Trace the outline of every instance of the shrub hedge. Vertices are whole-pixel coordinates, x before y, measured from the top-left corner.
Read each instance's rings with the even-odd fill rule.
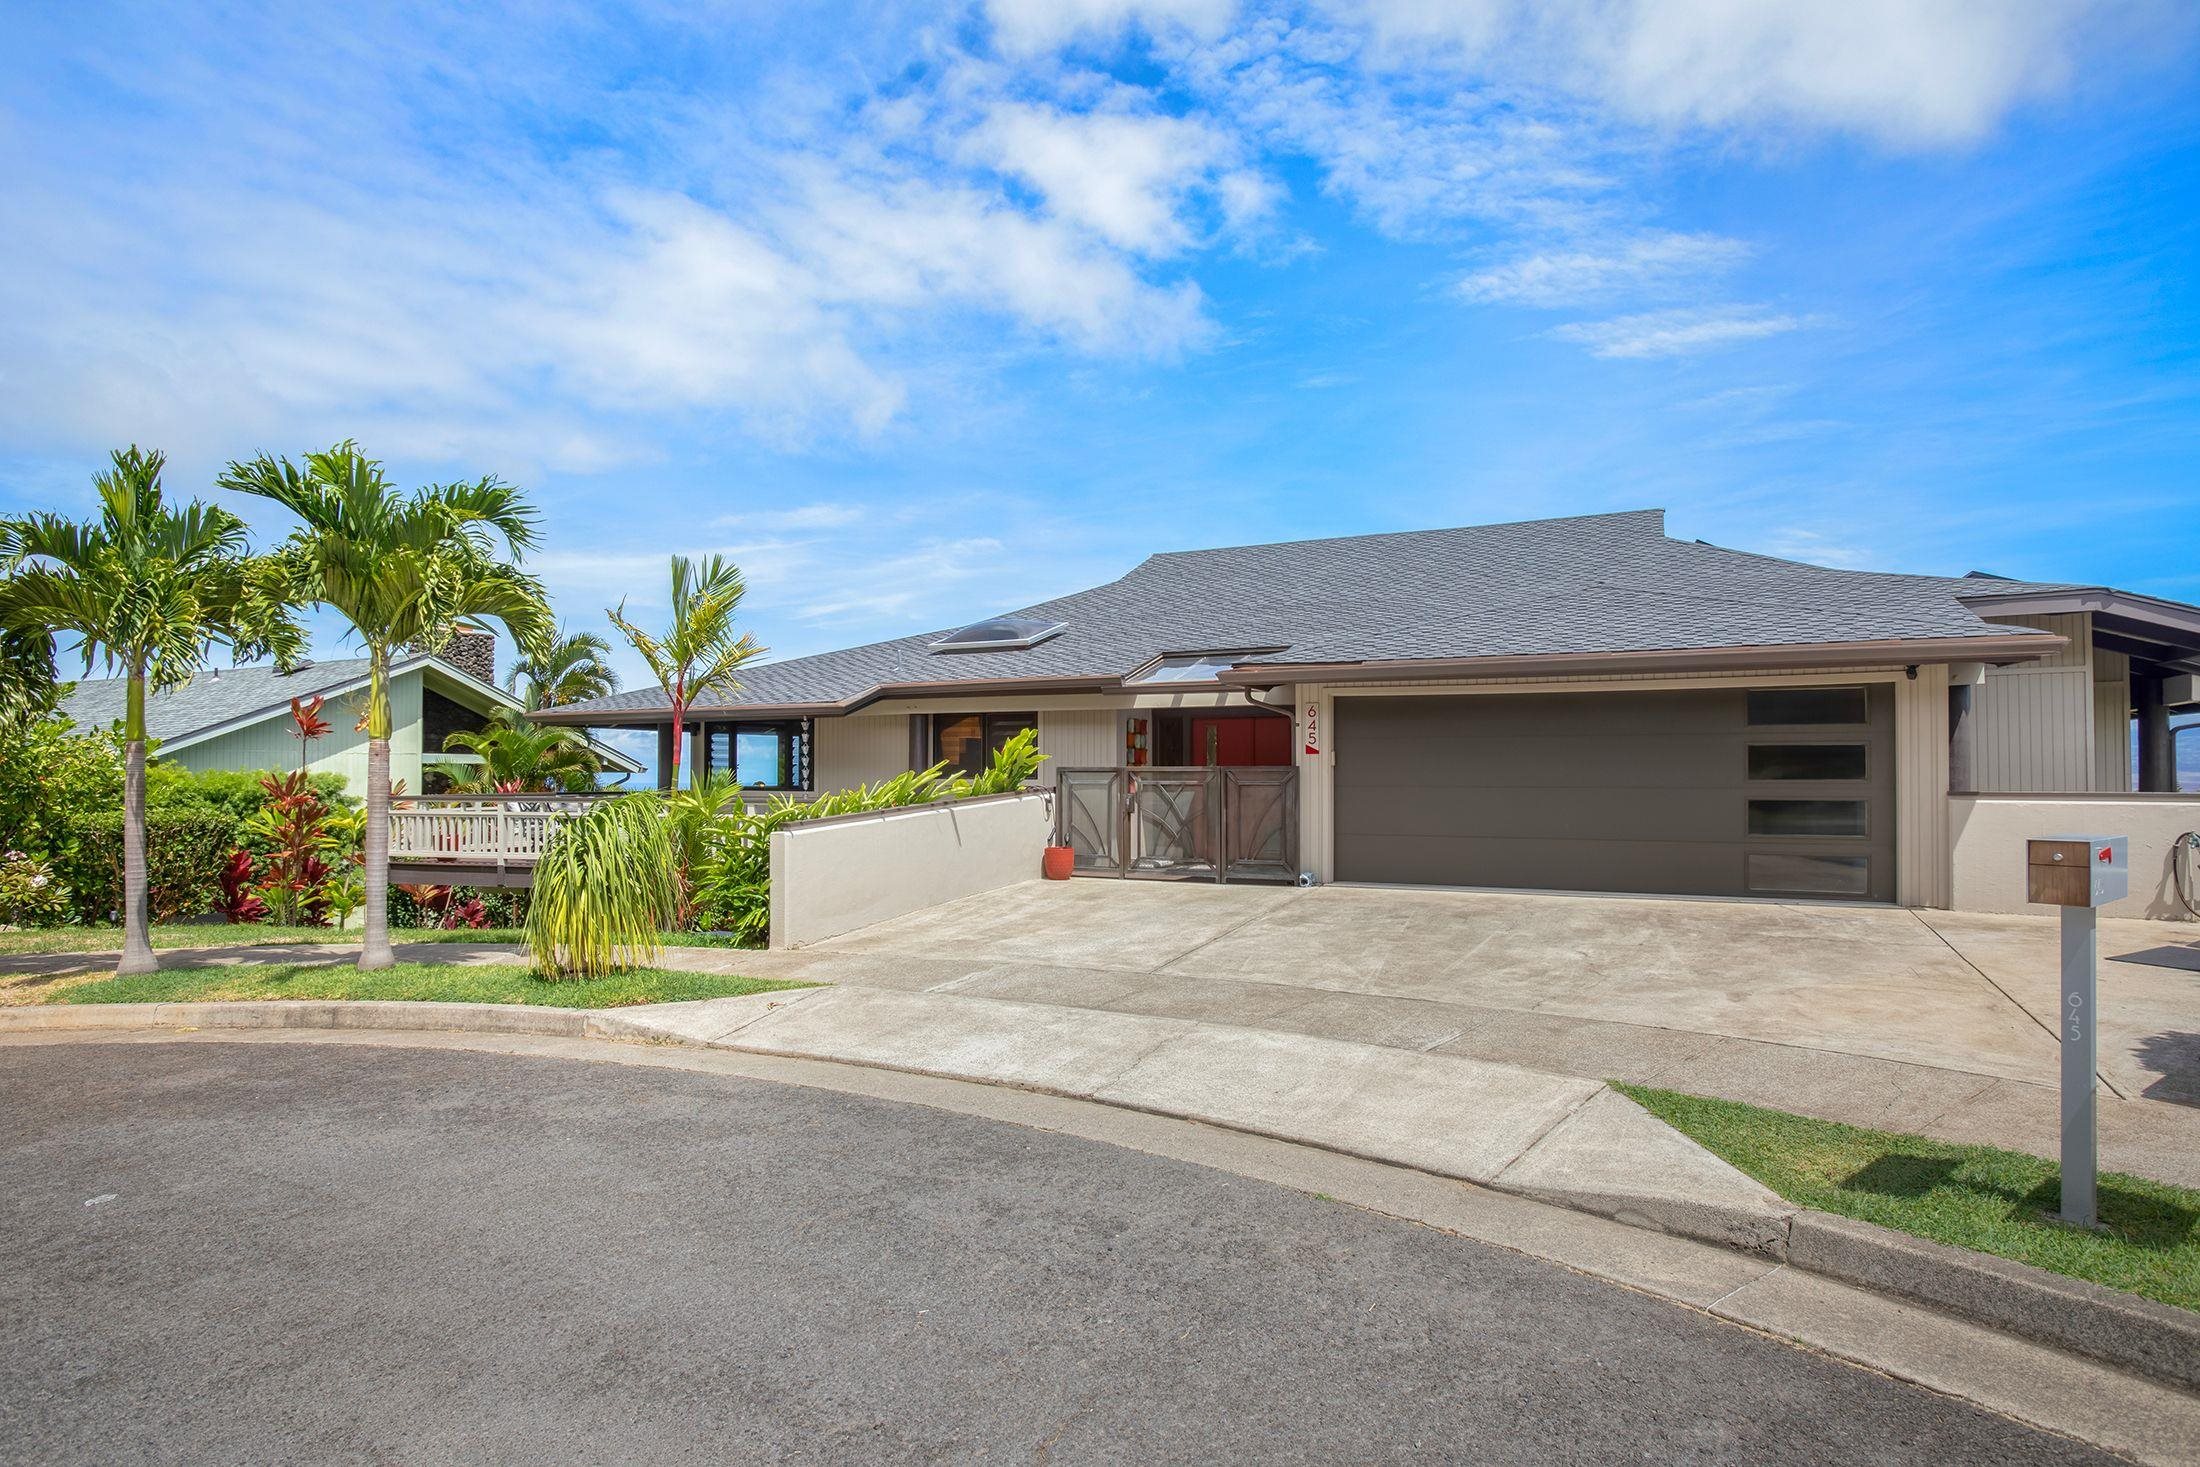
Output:
[[[154,924],[194,919],[208,914],[218,894],[221,874],[237,841],[237,819],[219,808],[182,806],[146,812],[146,856],[149,887],[148,910]],[[118,922],[123,896],[123,819],[120,810],[80,814],[72,826],[72,848],[56,862],[57,873],[73,894],[76,919],[88,923]]]

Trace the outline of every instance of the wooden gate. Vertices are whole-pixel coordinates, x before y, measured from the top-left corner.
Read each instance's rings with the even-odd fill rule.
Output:
[[[1064,769],[1058,772],[1057,839],[1075,850],[1074,869],[1082,874],[1151,879],[1290,882],[1298,875],[1298,770],[1294,767],[1216,766]]]

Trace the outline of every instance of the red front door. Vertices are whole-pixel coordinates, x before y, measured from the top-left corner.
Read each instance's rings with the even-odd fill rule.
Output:
[[[1190,723],[1189,762],[1201,766],[1288,766],[1292,761],[1291,723],[1281,716],[1193,718]]]

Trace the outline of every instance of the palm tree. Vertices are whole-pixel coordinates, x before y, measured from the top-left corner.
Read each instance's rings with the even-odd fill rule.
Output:
[[[478,755],[483,760],[478,777],[452,786],[453,792],[470,793],[558,791],[581,792],[593,789],[599,761],[585,739],[572,728],[528,724],[522,719],[499,716],[477,731],[452,732],[444,740],[446,750],[460,750]]]
[[[563,631],[539,656],[523,656],[513,665],[506,684],[530,712],[610,695],[618,689],[619,679],[607,660],[611,649],[607,640],[590,632],[568,633]]]
[[[0,625],[0,728],[17,728],[51,711],[57,695],[51,633],[44,626],[22,629]],[[0,524],[0,537],[8,533],[5,524]]]
[[[183,684],[204,662],[213,643],[225,644],[240,661],[272,653],[286,666],[302,647],[302,635],[288,608],[279,567],[267,558],[248,555],[246,525],[229,511],[196,500],[177,509],[165,500],[161,483],[165,455],[132,447],[112,454],[112,469],[95,480],[102,507],[97,521],[80,524],[46,512],[0,525],[0,567],[12,573],[0,586],[0,619],[16,636],[74,634],[81,642],[87,671],[101,663],[126,677],[124,824],[124,949],[118,973],[154,972],[159,965],[149,943],[145,849],[146,694]]]
[[[767,651],[748,634],[735,635],[733,622],[746,586],[736,565],[715,554],[698,564],[680,555],[670,559],[672,619],[662,638],[651,636],[624,619],[624,602],[606,614],[645,661],[668,694],[673,732],[669,787],[678,788],[685,718],[690,707],[708,693],[737,691],[736,669]]]
[[[401,492],[350,441],[305,457],[303,466],[262,454],[250,463],[233,462],[217,481],[221,488],[273,500],[298,517],[302,524],[276,552],[298,600],[330,606],[346,617],[369,656],[368,777],[362,970],[392,966],[387,913],[391,714],[388,676],[392,650],[415,642],[438,645],[461,618],[500,621],[522,649],[538,649],[552,632],[553,621],[538,582],[499,557],[499,547],[515,559],[535,543],[535,514],[519,490],[492,477]]]

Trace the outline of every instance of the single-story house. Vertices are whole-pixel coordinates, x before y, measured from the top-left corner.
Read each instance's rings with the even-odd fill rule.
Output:
[[[191,770],[285,770],[299,768],[301,751],[309,771],[343,774],[352,793],[363,796],[366,785],[366,734],[357,727],[365,708],[369,669],[368,658],[305,662],[287,674],[267,665],[206,669],[182,686],[147,696],[147,731],[161,759]],[[481,729],[494,714],[525,712],[522,702],[488,679],[493,638],[484,633],[464,633],[440,654],[417,652],[396,657],[390,669],[392,783],[413,794],[437,794],[481,761],[475,754],[443,750],[447,734]],[[82,728],[100,728],[121,720],[127,685],[121,678],[79,681],[59,709]],[[291,701],[318,697],[325,699],[319,715],[331,728],[302,750],[291,713]],[[644,766],[604,744],[592,744],[605,769],[624,776],[639,773]]]
[[[2200,609],[2100,586],[1840,570],[1668,537],[1662,511],[1646,511],[1160,554],[1107,585],[953,629],[749,668],[737,693],[689,711],[690,768],[733,770],[744,784],[798,795],[876,780],[938,761],[973,770],[1017,728],[1036,726],[1061,830],[1085,872],[1866,901],[2021,910],[2024,835],[2102,830],[2132,836],[2133,897],[2118,910],[2177,915],[2168,845],[2200,822],[2200,800],[2176,795],[2170,710],[2195,704]],[[649,687],[548,713],[573,724],[657,729],[663,754],[675,736],[664,691]]]

